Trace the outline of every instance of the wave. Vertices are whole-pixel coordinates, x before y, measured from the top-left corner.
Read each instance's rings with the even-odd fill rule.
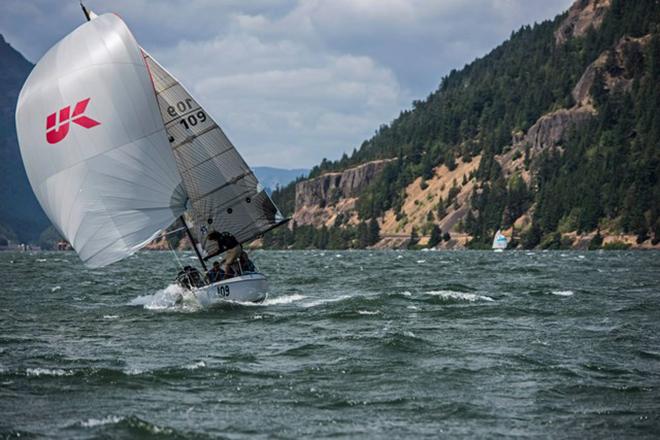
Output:
[[[79,422],[79,426],[87,428],[91,428],[110,424],[114,424],[118,423],[124,419],[124,417],[116,416],[111,415],[100,419],[91,418],[84,421]]]
[[[454,300],[472,302],[482,301],[486,301],[491,302],[496,300],[488,296],[484,295],[480,295],[472,293],[452,291],[453,290],[438,290],[436,291],[429,291],[425,292],[425,294],[439,297],[445,300]]]
[[[260,306],[275,305],[288,304],[308,298],[304,295],[298,294],[292,294],[290,295],[286,295],[274,297],[269,297],[263,302],[258,304],[250,303],[252,305],[262,305]]]
[[[142,295],[135,298],[127,304],[131,306],[142,306],[146,309],[151,310],[167,310],[190,311],[197,311],[202,307],[195,296],[191,292],[176,284],[169,284],[166,288],[162,289],[151,295]]]
[[[387,350],[392,350],[402,352],[427,352],[433,345],[427,340],[416,335],[411,330],[404,330],[402,331],[388,332],[376,339],[377,343]]]
[[[42,368],[28,368],[24,371],[26,375],[35,377],[44,376],[58,377],[67,376],[72,376],[76,373],[72,370]]]
[[[315,300],[307,303],[302,304],[303,307],[308,308],[315,307],[320,305],[342,301],[351,298],[351,296],[349,295],[341,295],[341,296],[333,298]]]
[[[203,361],[199,361],[191,364],[186,365],[182,368],[184,368],[188,370],[195,370],[206,367],[206,363]]]
[[[574,292],[570,290],[562,290],[558,291],[551,291],[550,294],[558,296],[565,296],[563,297],[573,296],[574,294]]]
[[[145,436],[149,437],[153,436],[169,438],[187,438],[188,434],[179,432],[172,428],[165,426],[161,426],[147,421],[133,415],[127,416],[110,415],[100,418],[91,418],[77,422],[73,426],[90,429],[101,429],[105,431],[110,428],[126,430],[130,437],[140,437]]]
[[[7,378],[78,378],[93,379],[102,382],[107,382],[114,383],[123,379],[127,379],[137,377],[157,379],[165,377],[169,378],[176,377],[187,377],[191,371],[208,368],[207,363],[201,359],[184,365],[149,368],[130,367],[121,369],[108,367],[82,367],[60,368],[31,367],[23,369],[10,369],[0,368],[0,377]],[[214,369],[222,372],[233,371],[233,369],[223,365],[214,367]]]

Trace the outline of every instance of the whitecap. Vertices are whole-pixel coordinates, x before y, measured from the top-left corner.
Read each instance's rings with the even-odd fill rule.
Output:
[[[318,306],[323,304],[341,301],[345,299],[350,298],[350,295],[343,295],[335,298],[323,299],[316,300],[308,303],[303,304],[303,306],[307,308],[312,307]]]
[[[494,299],[488,296],[475,294],[473,293],[459,292],[448,290],[440,290],[438,291],[432,291],[424,292],[427,294],[442,297],[440,298],[446,299],[461,300],[470,302],[483,301],[494,301]]]
[[[403,334],[408,337],[412,337],[413,338],[417,336],[411,331],[404,331]]]
[[[380,311],[376,310],[377,311],[358,310],[358,314],[363,315],[375,315],[380,314]]]
[[[422,260],[424,259],[420,260],[417,260],[418,265],[419,264],[422,264],[426,262],[426,260]]]
[[[407,309],[416,310],[420,309],[418,307],[413,305],[409,305],[408,307],[407,305]]]
[[[551,294],[554,295],[567,297],[569,296],[573,296],[574,294],[574,292],[570,290],[565,290],[561,291],[551,291]]]
[[[120,316],[116,315],[104,315],[103,318],[104,319],[113,320],[111,319],[116,319]]]
[[[274,305],[287,304],[307,298],[305,295],[297,294],[290,294],[292,295],[287,295],[275,297],[270,297],[266,299],[266,300],[259,304],[254,305]]]
[[[79,425],[86,428],[91,428],[104,425],[111,424],[115,424],[120,422],[125,418],[117,416],[109,416],[99,419],[91,418],[80,422]]]
[[[204,368],[206,367],[206,363],[203,361],[199,361],[188,365],[185,365],[184,368],[188,370],[195,370],[200,368]]]
[[[401,255],[397,255],[396,259],[397,257],[397,259],[401,259],[404,257]]]
[[[61,290],[61,286],[57,285],[53,287],[50,290],[51,292],[55,292]]]
[[[48,260],[43,258],[39,258],[35,260],[38,262],[45,262]]]
[[[338,258],[342,258],[342,255],[340,254],[336,254],[335,257]]]
[[[408,297],[412,296],[412,293],[409,291],[404,291],[402,292],[401,293],[401,294]]]
[[[71,370],[58,369],[40,368],[27,368],[26,371],[27,376],[52,376],[57,377],[66,376],[70,376],[75,373]]]

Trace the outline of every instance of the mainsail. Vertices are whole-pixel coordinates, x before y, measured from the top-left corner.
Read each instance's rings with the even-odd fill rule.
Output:
[[[205,238],[210,231],[229,232],[241,243],[249,241],[286,221],[258,181],[254,174],[219,126],[180,83],[148,53],[143,50],[143,56],[150,71],[163,120],[182,181],[189,200],[188,211],[193,220],[195,237],[209,256],[217,253],[216,243]]]
[[[98,268],[126,257],[142,247],[175,221],[184,212],[186,196],[153,90],[150,76],[138,44],[123,21],[114,14],[105,14],[80,26],[49,50],[34,68],[20,93],[16,114],[16,124],[21,153],[33,191],[52,223],[71,244],[87,266]]]

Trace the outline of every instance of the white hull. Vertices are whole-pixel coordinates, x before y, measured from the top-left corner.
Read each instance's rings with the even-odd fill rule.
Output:
[[[218,282],[198,288],[194,288],[192,292],[202,306],[209,306],[221,302],[229,301],[234,302],[247,302],[258,303],[263,301],[267,298],[268,284],[265,275],[258,273],[251,273]]]

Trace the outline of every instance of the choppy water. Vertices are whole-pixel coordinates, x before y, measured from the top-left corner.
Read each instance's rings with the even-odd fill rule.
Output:
[[[201,311],[191,302],[176,306],[170,301],[174,287],[166,288],[176,267],[168,253],[144,253],[102,270],[85,270],[73,253],[0,254],[0,437],[106,438],[148,436],[172,438],[427,437],[657,438],[660,431],[660,253],[651,252],[567,253],[557,252],[376,252],[253,252],[259,267],[271,277],[271,295],[263,305],[220,307]]]

